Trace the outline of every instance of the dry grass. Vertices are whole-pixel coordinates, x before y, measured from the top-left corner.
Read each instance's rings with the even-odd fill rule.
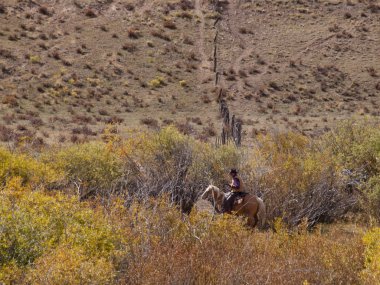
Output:
[[[141,123],[150,127],[154,129],[158,129],[159,124],[157,120],[152,118],[145,118],[141,120]]]
[[[203,224],[209,229],[204,232],[190,222],[188,225],[190,229],[194,230],[194,234],[182,239],[171,238],[166,242],[161,242],[143,258],[135,258],[131,263],[126,274],[128,282],[135,284],[151,284],[157,282],[161,284],[170,284],[174,283],[185,284],[233,284],[237,283],[256,284],[302,284],[306,283],[341,284],[350,284],[360,282],[359,272],[363,269],[363,247],[358,236],[353,236],[342,231],[339,228],[328,230],[323,234],[318,233],[310,234],[265,233],[251,232],[246,232],[238,227],[233,221],[227,219],[210,224]]]

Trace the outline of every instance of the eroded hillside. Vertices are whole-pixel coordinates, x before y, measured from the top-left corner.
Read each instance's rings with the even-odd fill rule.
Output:
[[[221,121],[219,117],[214,72],[220,73],[218,85],[226,90],[226,97],[231,110],[243,120],[246,142],[260,131],[293,129],[309,134],[314,134],[329,128],[338,120],[356,115],[379,116],[380,92],[379,64],[380,44],[380,10],[378,1],[280,1],[217,1],[188,0],[126,1],[78,1],[74,0],[56,1],[26,1],[4,0],[0,6],[0,139],[4,142],[31,142],[35,144],[88,140],[109,132],[117,132],[127,136],[131,129],[157,128],[169,124],[176,124],[181,131],[205,140],[219,134]]]
[[[223,9],[223,19],[219,25],[219,50],[221,82],[230,92],[234,111],[239,113],[258,130],[290,128],[311,134],[332,126],[340,119],[349,117],[366,115],[379,116],[380,92],[379,66],[380,62],[380,8],[378,1],[230,1]]]

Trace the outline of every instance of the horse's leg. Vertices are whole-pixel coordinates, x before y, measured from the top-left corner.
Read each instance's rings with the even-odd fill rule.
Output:
[[[266,208],[264,203],[260,198],[259,201],[259,208],[257,213],[259,224],[259,226],[262,230],[265,226],[266,222]]]
[[[254,224],[252,225],[253,229],[257,224],[258,221],[257,212],[254,216]]]
[[[257,220],[257,216],[256,214],[252,216],[250,216],[249,215],[248,220],[247,222],[248,226],[251,226],[249,227],[254,228],[256,226],[258,219]]]

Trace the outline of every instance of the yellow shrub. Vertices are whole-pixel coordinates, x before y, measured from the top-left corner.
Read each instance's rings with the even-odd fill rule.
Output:
[[[30,56],[29,59],[31,63],[39,63],[41,62],[41,58],[37,55],[33,56]]]
[[[365,250],[365,268],[362,272],[362,278],[365,284],[379,284],[380,276],[380,228],[376,227],[368,231],[363,238],[363,241],[366,247]]]
[[[23,276],[25,273],[25,268],[23,268],[19,267],[15,261],[11,261],[6,264],[0,265],[0,282],[2,282],[7,285],[10,284],[23,284]]]
[[[172,161],[177,150],[187,146],[193,140],[179,133],[174,127],[170,126],[163,129],[159,133],[151,134],[143,133],[129,140],[125,141],[121,149],[122,156],[131,158],[135,161],[142,165],[149,165],[149,168],[153,170],[157,167],[166,163],[168,164]]]
[[[35,186],[53,183],[58,181],[62,179],[62,174],[46,164],[39,161],[25,154],[12,153],[5,149],[0,147],[0,186],[5,184],[7,180],[11,179],[11,178],[16,176],[21,178],[23,184],[29,183]]]
[[[104,258],[89,258],[83,251],[81,247],[61,246],[37,259],[34,267],[28,274],[26,278],[29,284],[43,285],[66,284],[74,285],[91,284],[111,284],[114,278],[115,274],[113,266],[111,262]]]
[[[110,205],[107,214],[93,206],[62,195],[49,196],[40,192],[23,192],[16,198],[6,189],[1,194],[0,207],[0,281],[9,284],[16,282],[22,284],[119,284],[125,282],[136,284],[230,284],[234,282],[254,284],[260,283],[279,284],[300,284],[306,280],[311,284],[358,284],[360,278],[369,278],[369,272],[373,273],[373,247],[369,246],[368,254],[371,258],[364,273],[360,273],[364,263],[362,256],[363,250],[360,233],[348,232],[336,225],[323,232],[310,233],[306,231],[290,232],[278,222],[276,228],[279,233],[252,231],[244,226],[244,220],[234,216],[224,215],[215,216],[194,212],[189,216],[183,215],[177,207],[167,202],[168,196],[143,202],[133,202],[128,208],[124,207],[124,202],[118,198]],[[370,240],[377,240],[378,232],[373,232]]]
[[[342,123],[334,130],[326,134],[322,141],[322,145],[325,149],[330,151],[332,157],[337,163],[341,169],[348,169],[351,174],[349,178],[352,181],[361,182],[361,187],[367,196],[362,205],[372,214],[378,219],[380,219],[380,155],[380,126],[378,122],[374,123],[366,120],[350,120]]]
[[[308,189],[317,182],[325,175],[324,171],[330,168],[335,169],[330,153],[314,147],[311,143],[308,138],[299,134],[291,133],[286,133],[273,136],[269,135],[259,137],[258,146],[254,151],[252,155],[251,167],[262,172],[262,169],[266,169],[265,174],[261,177],[269,187],[277,189],[284,192],[293,191],[304,191]]]
[[[165,79],[163,78],[164,77],[158,76],[157,77],[153,79],[149,82],[149,86],[151,86],[153,88],[157,88],[162,86],[165,85]]]
[[[49,196],[41,192],[21,191],[18,196],[13,195],[14,189],[5,188],[0,194],[0,275],[3,279],[12,277],[7,272],[18,272],[16,268],[25,268],[31,265],[40,257],[47,254],[52,250],[62,244],[71,248],[80,249],[80,254],[91,260],[109,259],[113,251],[122,247],[123,241],[120,230],[112,226],[101,212],[91,209],[87,204],[78,202],[76,198],[70,198],[60,194],[53,196]],[[21,278],[16,274],[13,278]]]

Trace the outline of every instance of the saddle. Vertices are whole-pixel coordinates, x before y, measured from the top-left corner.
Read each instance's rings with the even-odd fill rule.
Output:
[[[240,205],[239,204],[243,203],[243,198],[247,195],[249,194],[246,192],[239,192],[238,196],[235,198],[234,204]]]
[[[227,199],[233,199],[233,202],[231,202],[235,205],[238,205],[242,203],[243,202],[243,198],[250,193],[244,192],[231,192],[229,193],[228,194]],[[234,195],[234,197],[230,197],[233,195]]]

